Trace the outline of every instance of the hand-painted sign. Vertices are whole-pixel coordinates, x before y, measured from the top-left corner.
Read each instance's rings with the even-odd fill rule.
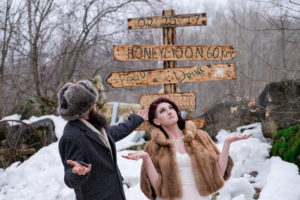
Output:
[[[164,69],[148,70],[137,71],[125,72],[114,72],[108,77],[107,82],[114,87],[142,86],[143,85],[158,85],[165,84],[182,83],[195,82],[206,81],[227,80],[236,79],[236,75],[235,64],[216,64],[214,65],[195,66],[189,67],[181,67]]]
[[[140,98],[140,103],[143,109],[149,107],[152,102],[158,98],[162,97],[167,98],[171,100],[178,106],[180,110],[191,110],[195,109],[196,100],[196,96],[195,93],[191,92],[192,93],[179,93],[161,94],[146,94],[142,95],[141,100]]]
[[[207,23],[207,17],[206,13],[199,13],[197,14],[176,15],[164,16],[149,17],[135,18],[129,18],[128,21],[128,29],[141,29],[156,28],[173,27],[194,26],[199,26],[206,25]]]
[[[167,61],[176,61],[183,60],[181,61],[194,60],[231,60],[235,57],[236,53],[235,49],[231,46],[215,45],[116,45],[113,47],[114,53],[114,60],[123,61],[162,61],[160,60]]]

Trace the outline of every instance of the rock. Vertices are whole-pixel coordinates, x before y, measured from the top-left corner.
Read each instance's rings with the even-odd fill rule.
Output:
[[[265,110],[260,117],[262,122],[262,128],[264,136],[271,138],[278,130],[300,123],[300,80],[289,80],[287,81],[273,82],[267,85],[261,94],[259,95],[258,102],[259,107]]]
[[[4,135],[2,132],[5,128],[5,133],[6,137],[0,139],[8,141],[14,146],[17,146],[21,144],[25,145],[31,142],[36,143],[40,143],[36,145],[37,150],[38,149],[42,147],[46,146],[56,141],[57,141],[57,139],[55,133],[55,127],[53,121],[50,119],[43,119],[30,124],[22,123],[22,126],[18,125],[16,125],[10,126],[6,124],[2,124],[1,127],[3,127],[0,135]],[[36,131],[35,133],[33,130],[34,128]],[[34,139],[35,142],[33,142]]]
[[[254,190],[255,188],[255,193],[253,197],[253,199],[259,199],[259,196],[262,189],[260,188],[255,187]]]
[[[14,121],[8,120],[0,123],[0,133],[1,137],[0,146],[0,151],[2,151],[0,158],[0,168],[5,168],[9,166],[12,162],[17,161],[23,161],[29,158],[33,154],[43,147],[48,145],[58,140],[57,139],[55,133],[55,129],[53,121],[50,119],[45,119],[37,121],[31,124],[27,124],[23,122]],[[17,125],[8,125],[12,123],[12,122]]]
[[[239,99],[235,102],[226,102],[217,104],[212,108],[199,117],[205,117],[207,125],[203,129],[209,133],[214,140],[218,130],[223,129],[233,131],[239,126],[261,121],[262,125],[263,136],[267,138],[272,138],[275,133],[279,130],[296,124],[300,123],[300,80],[289,80],[285,81],[275,82],[268,84],[260,95],[257,102],[254,98],[251,101],[247,100]]]
[[[26,98],[23,103],[20,104],[13,108],[10,114],[14,114],[17,113],[21,115],[21,120],[25,119],[29,119],[32,116],[36,116],[38,117],[44,115],[53,114],[57,111],[56,110],[55,102],[50,99],[49,97],[41,96],[34,96],[36,97]]]
[[[54,123],[51,119],[47,118],[46,119],[40,120],[31,124],[31,126],[37,130],[42,137],[45,143],[44,142],[44,146],[46,146],[52,143],[57,141],[57,138],[55,132],[55,128]]]
[[[216,135],[220,129],[223,129],[231,131],[235,131],[237,127],[244,125],[253,123],[260,122],[260,112],[262,112],[259,107],[255,106],[255,99],[250,100],[252,101],[239,99],[238,101],[234,102],[226,102],[217,104],[202,115],[201,114],[200,118],[206,118],[206,126],[202,129],[206,131],[214,140]]]

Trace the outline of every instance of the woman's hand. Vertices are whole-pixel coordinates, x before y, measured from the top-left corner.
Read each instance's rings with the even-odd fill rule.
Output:
[[[252,136],[251,132],[250,134],[246,134],[230,135],[226,136],[222,150],[221,154],[220,154],[218,162],[219,164],[222,175],[224,176],[227,166],[228,162],[228,158],[229,154],[230,144],[233,142],[250,138]]]
[[[149,110],[150,109],[146,108],[142,110],[139,110],[137,113],[137,115],[138,115],[144,119],[145,120],[146,120],[148,116],[148,112]]]
[[[244,134],[232,135],[228,135],[225,140],[225,142],[229,143],[230,144],[233,142],[246,139],[250,138],[252,135],[252,133],[248,134]]]
[[[71,165],[73,166],[72,173],[80,175],[85,175],[91,171],[91,165],[90,163],[87,167],[75,161],[69,160],[67,160],[67,164]]]
[[[152,187],[156,188],[157,180],[158,182],[158,177],[159,177],[155,167],[148,153],[143,151],[139,151],[132,153],[128,153],[128,155],[122,155],[123,158],[134,160],[138,160],[142,158],[143,160],[143,166],[145,167],[147,175],[149,179],[152,186]]]
[[[139,158],[145,159],[149,157],[149,154],[147,152],[141,151],[137,151],[139,152],[130,153],[127,155],[122,155],[123,158],[135,160],[141,159]]]

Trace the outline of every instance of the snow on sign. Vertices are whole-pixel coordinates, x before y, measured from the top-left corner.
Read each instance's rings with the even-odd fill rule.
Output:
[[[129,18],[128,21],[128,29],[140,29],[157,28],[170,27],[177,26],[175,27],[192,26],[202,26],[207,24],[207,18],[206,13],[200,13],[196,14],[179,15],[165,16],[148,17],[136,18]]]
[[[114,53],[114,60],[123,61],[174,61],[203,60],[232,60],[236,54],[236,50],[232,46],[212,45],[114,45],[113,49]]]
[[[127,87],[132,86],[155,85],[169,84],[184,83],[197,82],[208,81],[227,80],[236,79],[236,75],[235,64],[216,64],[214,65],[195,66],[185,67],[181,67],[162,69],[150,70],[146,70],[126,72],[114,72],[108,77],[107,82],[114,87]]]

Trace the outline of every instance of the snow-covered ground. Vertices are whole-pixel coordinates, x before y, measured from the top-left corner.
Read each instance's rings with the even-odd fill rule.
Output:
[[[238,128],[233,134],[250,132],[254,134],[250,139],[236,142],[231,145],[230,153],[235,163],[231,177],[220,191],[217,200],[245,200],[252,199],[256,188],[262,189],[259,200],[300,200],[300,176],[296,165],[283,161],[278,157],[269,157],[270,141],[262,136],[261,127],[261,123],[256,123]],[[27,160],[22,163],[17,162],[4,170],[0,168],[0,200],[74,200],[75,196],[73,190],[68,188],[64,183],[63,178],[64,174],[63,169],[58,151],[58,143],[56,142],[41,149]],[[141,191],[139,185],[141,160],[137,161],[127,160],[121,157],[131,151],[121,150],[129,146],[145,142],[140,135],[145,134],[142,132],[136,132],[121,141],[117,143],[118,155],[118,164],[125,180],[124,188],[128,200],[147,200]],[[62,136],[63,128],[66,123],[62,118],[52,115],[39,118],[33,117],[24,122],[29,123],[45,118],[49,118],[54,121],[56,134],[59,139]],[[218,141],[217,145],[221,150],[223,141],[228,131],[220,130],[217,136]],[[19,119],[19,115],[12,115],[4,119]]]

